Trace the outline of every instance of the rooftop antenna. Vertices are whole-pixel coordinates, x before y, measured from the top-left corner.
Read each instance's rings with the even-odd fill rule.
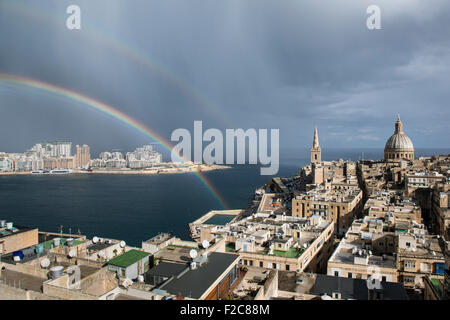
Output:
[[[81,235],[81,232],[79,228],[78,229],[78,233],[77,231],[78,235]]]

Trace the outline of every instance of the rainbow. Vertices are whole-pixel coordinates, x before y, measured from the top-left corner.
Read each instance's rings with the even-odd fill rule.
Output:
[[[198,93],[195,89],[182,79],[166,69],[158,63],[136,48],[100,30],[95,29],[85,22],[83,22],[82,31],[84,36],[113,50],[125,57],[144,67],[145,69],[157,74],[164,79],[182,91],[206,111],[217,119],[223,121],[227,128],[231,126],[231,119],[224,113],[222,109],[215,105],[208,99]],[[18,0],[2,2],[0,5],[4,6],[20,15],[35,19],[47,24],[53,23],[57,25],[62,23],[62,21],[41,8],[30,3],[25,3]]]
[[[166,149],[170,152],[173,147],[169,141],[162,137],[153,130],[119,110],[111,106],[94,99],[68,89],[41,81],[9,74],[0,73],[0,83],[15,85],[19,85],[28,88],[36,89],[43,92],[48,93],[74,101],[106,114],[132,127],[152,139],[157,141]],[[226,202],[216,189],[202,172],[192,172],[223,208],[227,208]],[[183,158],[182,160],[186,162]]]

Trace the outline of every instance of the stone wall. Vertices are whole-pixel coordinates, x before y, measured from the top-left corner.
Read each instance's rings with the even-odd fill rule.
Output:
[[[0,300],[57,300],[56,298],[47,296],[47,295],[38,292],[16,288],[13,287],[2,283],[0,283]]]

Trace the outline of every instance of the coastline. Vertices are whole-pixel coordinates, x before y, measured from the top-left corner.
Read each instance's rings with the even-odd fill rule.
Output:
[[[153,175],[174,174],[187,173],[206,172],[216,170],[221,170],[230,169],[231,166],[212,164],[210,165],[204,164],[189,165],[189,167],[175,168],[160,168],[139,170],[127,169],[126,170],[120,169],[115,170],[113,169],[95,169],[91,171],[81,170],[73,170],[73,172],[66,174],[111,174],[134,175]],[[5,175],[62,175],[60,174],[35,174],[30,171],[20,171],[16,172],[12,171],[6,172],[0,172],[0,176]]]

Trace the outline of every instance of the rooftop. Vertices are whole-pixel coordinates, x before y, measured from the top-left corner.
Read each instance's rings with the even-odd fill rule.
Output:
[[[150,254],[146,252],[133,249],[121,255],[110,260],[108,263],[110,265],[116,266],[121,268],[125,268],[150,255]]]
[[[228,268],[239,259],[239,255],[223,253],[213,252],[209,254],[207,262],[193,270],[188,270],[187,272],[176,278],[163,284],[163,285],[158,288],[166,291],[171,294],[181,295],[187,297],[199,299],[210,287],[226,270]]]
[[[0,228],[0,239],[11,235],[16,234],[23,232],[29,231],[37,228],[28,227],[24,226],[15,225],[11,228],[9,228],[3,227],[5,228]]]

